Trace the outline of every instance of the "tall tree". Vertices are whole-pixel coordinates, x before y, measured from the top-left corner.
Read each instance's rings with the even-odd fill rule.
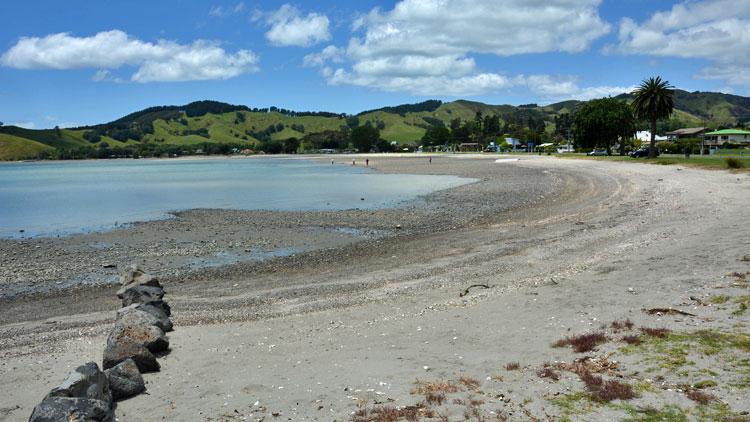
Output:
[[[631,138],[634,132],[634,122],[631,107],[623,101],[609,97],[589,101],[581,105],[576,111],[573,123],[573,135],[576,146],[582,148],[605,147],[609,155],[612,145],[620,139],[621,147],[625,140]]]
[[[668,81],[663,80],[658,76],[644,80],[640,85],[633,93],[635,98],[632,104],[635,116],[640,119],[650,120],[651,136],[649,151],[649,158],[654,158],[656,155],[656,137],[657,121],[669,118],[674,108],[674,87],[670,85]]]
[[[361,152],[368,153],[375,146],[377,145],[380,138],[380,131],[368,121],[365,125],[359,126],[353,129],[350,134],[350,143]]]

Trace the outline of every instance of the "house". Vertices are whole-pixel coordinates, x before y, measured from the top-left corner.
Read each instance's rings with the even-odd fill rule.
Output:
[[[678,139],[691,138],[701,138],[708,129],[709,128],[701,127],[695,127],[693,128],[684,128],[678,129],[674,131],[666,133],[668,140],[673,141]]]
[[[461,143],[459,146],[459,150],[462,151],[478,151],[476,152],[482,151],[482,146],[478,143]]]
[[[510,137],[506,137],[504,140],[511,148],[513,151],[520,149],[523,145],[521,141],[515,138]]]
[[[705,143],[710,146],[713,145],[717,146],[726,143],[741,143],[750,146],[750,131],[735,129],[726,129],[718,131],[705,133]]]
[[[643,143],[650,143],[651,139],[651,132],[649,131],[637,131],[636,134],[635,138]],[[668,139],[666,136],[662,136],[656,135],[655,139],[657,142],[661,141],[665,141]]]

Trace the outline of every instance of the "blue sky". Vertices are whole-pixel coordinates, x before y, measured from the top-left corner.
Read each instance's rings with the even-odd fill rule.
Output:
[[[613,95],[631,88],[647,76],[660,75],[682,89],[750,94],[750,0],[671,1],[661,0],[421,0],[337,2],[333,1],[199,1],[177,0],[145,1],[5,1],[0,6],[0,122],[38,128],[91,124],[109,121],[145,107],[211,99],[255,107],[276,106],[292,109],[355,113],[362,110],[434,98],[450,101],[460,97],[495,104],[549,103],[570,98],[584,99]]]

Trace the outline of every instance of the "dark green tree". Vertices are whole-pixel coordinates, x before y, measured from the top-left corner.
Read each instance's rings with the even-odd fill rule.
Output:
[[[573,123],[573,136],[575,144],[578,148],[584,148],[605,147],[610,155],[612,146],[619,138],[624,142],[619,142],[623,148],[626,140],[631,138],[635,130],[633,114],[629,105],[623,101],[609,97],[589,101],[581,105],[576,112]],[[624,154],[624,147],[620,152]]]
[[[424,135],[421,140],[423,145],[428,146],[446,145],[451,142],[452,138],[450,130],[443,126],[430,126]]]
[[[635,98],[632,104],[635,118],[647,120],[650,122],[651,136],[649,151],[649,158],[654,158],[656,155],[656,139],[657,121],[669,118],[674,108],[674,87],[670,85],[668,81],[663,80],[658,76],[644,80],[641,84],[633,93]]]
[[[350,134],[350,143],[360,152],[368,152],[376,145],[377,145],[380,139],[380,131],[369,122],[368,121],[365,125],[359,126],[353,129]]]

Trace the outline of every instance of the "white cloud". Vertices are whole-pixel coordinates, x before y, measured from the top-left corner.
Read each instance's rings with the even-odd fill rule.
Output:
[[[669,10],[655,13],[641,25],[629,18],[623,19],[620,24],[618,45],[608,49],[627,54],[642,54],[666,57],[695,58],[708,60],[716,64],[702,70],[697,76],[702,78],[725,80],[728,84],[750,86],[750,76],[747,69],[750,65],[750,0],[707,0],[703,1],[687,1],[675,5]]]
[[[621,87],[623,86],[608,86],[580,87],[575,78],[567,77],[555,77],[548,75],[531,75],[523,79],[529,90],[542,98],[549,100],[563,100],[570,99],[587,100],[611,96],[616,96],[628,92],[632,92],[636,86]]]
[[[267,15],[266,22],[270,27],[269,31],[265,35],[268,40],[274,45],[279,46],[295,46],[308,47],[331,39],[329,28],[329,19],[324,15],[310,12],[306,16],[302,16],[300,11],[296,8],[288,4],[285,4],[276,11]]]
[[[303,61],[305,66],[311,67],[312,66],[323,66],[327,62],[341,63],[344,59],[345,54],[345,50],[337,47],[333,45],[329,45],[323,49],[320,53],[312,53],[305,56]]]
[[[240,2],[235,5],[230,7],[218,6],[213,6],[209,11],[209,15],[215,17],[226,17],[235,14],[243,13],[246,9],[244,2]]]
[[[110,75],[108,70],[129,66],[138,67],[130,80],[138,82],[206,80],[207,79],[226,79],[245,73],[257,71],[258,57],[249,50],[240,50],[233,54],[227,52],[215,42],[199,40],[189,44],[180,44],[172,41],[160,40],[155,43],[141,41],[119,30],[111,30],[88,37],[76,37],[66,33],[51,34],[45,37],[23,37],[0,57],[0,65],[21,69],[59,69],[95,68],[99,69],[93,80],[106,80]]]
[[[375,76],[365,76],[348,72],[343,69],[338,69],[327,78],[332,85],[347,84],[374,88],[389,91],[401,92],[405,91],[424,96],[441,95],[453,96],[474,95],[496,91],[514,86],[517,82],[502,75],[491,73],[478,74],[456,78],[443,75],[423,76],[394,76],[386,78],[382,78]]]
[[[421,95],[474,95],[506,89],[525,84],[523,77],[505,75],[500,72],[489,72],[479,69],[473,54],[488,54],[500,56],[553,52],[579,53],[588,49],[593,41],[609,32],[610,27],[598,14],[599,0],[507,0],[501,5],[491,0],[401,0],[389,11],[374,10],[356,19],[352,27],[357,34],[351,38],[346,48],[337,48],[334,54],[324,51],[306,56],[304,64],[320,66],[331,84],[350,84],[391,91],[406,91]],[[327,62],[334,62],[334,57],[341,60],[342,56],[350,62],[350,66],[331,69]]]

